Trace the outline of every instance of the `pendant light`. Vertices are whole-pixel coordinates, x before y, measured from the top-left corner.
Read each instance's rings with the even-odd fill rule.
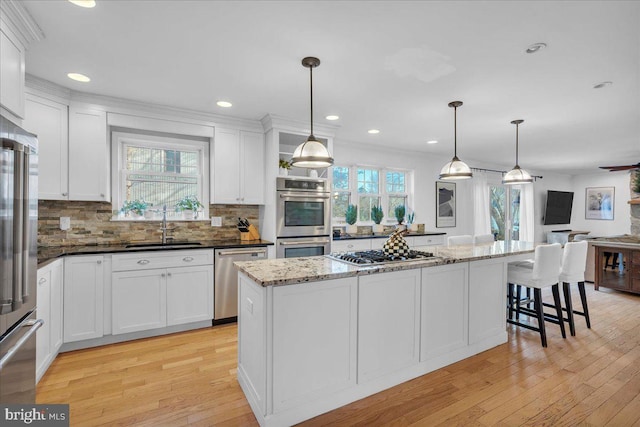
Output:
[[[307,57],[302,60],[303,67],[309,68],[310,74],[310,128],[311,132],[306,141],[301,144],[295,149],[291,162],[292,166],[306,168],[325,168],[331,166],[334,161],[328,150],[313,134],[313,89],[312,70],[320,65],[320,59],[313,57]]]
[[[440,173],[439,178],[443,180],[455,180],[468,179],[472,177],[471,171],[468,165],[457,158],[457,108],[463,105],[463,102],[459,101],[453,101],[448,104],[448,106],[454,108],[454,158],[442,168]]]
[[[533,179],[530,174],[526,171],[520,168],[518,161],[518,150],[519,146],[518,135],[518,129],[520,124],[525,121],[520,119],[511,121],[511,124],[516,124],[516,163],[513,169],[506,174],[503,178],[502,183],[506,185],[523,184],[532,183]]]

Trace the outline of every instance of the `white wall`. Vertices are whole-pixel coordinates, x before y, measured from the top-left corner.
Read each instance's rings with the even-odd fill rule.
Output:
[[[627,171],[613,172],[604,171],[596,174],[582,175],[577,175],[573,177],[574,202],[573,206],[571,228],[578,230],[590,231],[590,235],[601,236],[608,236],[625,234],[629,234],[631,226],[629,201],[631,197],[630,190],[630,173]],[[615,187],[614,221],[602,220],[585,219],[585,196],[587,187]]]

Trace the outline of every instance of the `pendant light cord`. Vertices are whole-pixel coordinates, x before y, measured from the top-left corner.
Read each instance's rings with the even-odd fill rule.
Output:
[[[313,82],[312,73],[313,67],[309,67],[310,73],[310,122],[311,130],[310,134],[313,136],[314,135],[313,128]]]
[[[516,166],[519,166],[519,144],[518,137],[519,131],[518,133],[519,125],[520,124],[516,123]]]
[[[457,107],[454,106],[454,158],[457,158]]]

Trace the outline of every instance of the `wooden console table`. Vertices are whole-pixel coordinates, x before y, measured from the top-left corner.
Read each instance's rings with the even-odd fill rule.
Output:
[[[598,290],[600,286],[617,290],[640,294],[640,245],[625,245],[609,244],[604,242],[595,245],[596,252],[595,261],[595,276],[594,289]]]

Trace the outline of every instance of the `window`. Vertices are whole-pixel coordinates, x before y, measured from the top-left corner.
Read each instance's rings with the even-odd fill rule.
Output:
[[[490,210],[491,232],[496,236],[496,240],[519,240],[520,206],[520,189],[512,186],[496,185],[490,185]]]
[[[408,206],[410,199],[410,180],[413,172],[407,171],[378,169],[373,167],[357,166],[348,167],[342,166],[333,166],[333,194],[332,217],[334,223],[344,223],[346,208],[350,203],[358,206],[358,222],[362,224],[372,224],[371,213],[371,207],[381,205],[385,214],[385,218],[382,222],[395,223],[394,210],[396,206],[403,205]]]
[[[175,216],[175,206],[178,201],[187,196],[196,196],[204,207],[204,218],[208,218],[208,183],[204,177],[208,176],[208,143],[204,141],[162,137],[153,135],[143,135],[114,132],[112,141],[113,145],[113,170],[119,172],[113,174],[113,187],[114,191],[113,206],[114,211],[120,209],[125,201],[142,200],[148,203],[150,209],[160,211],[166,204],[169,217]]]

